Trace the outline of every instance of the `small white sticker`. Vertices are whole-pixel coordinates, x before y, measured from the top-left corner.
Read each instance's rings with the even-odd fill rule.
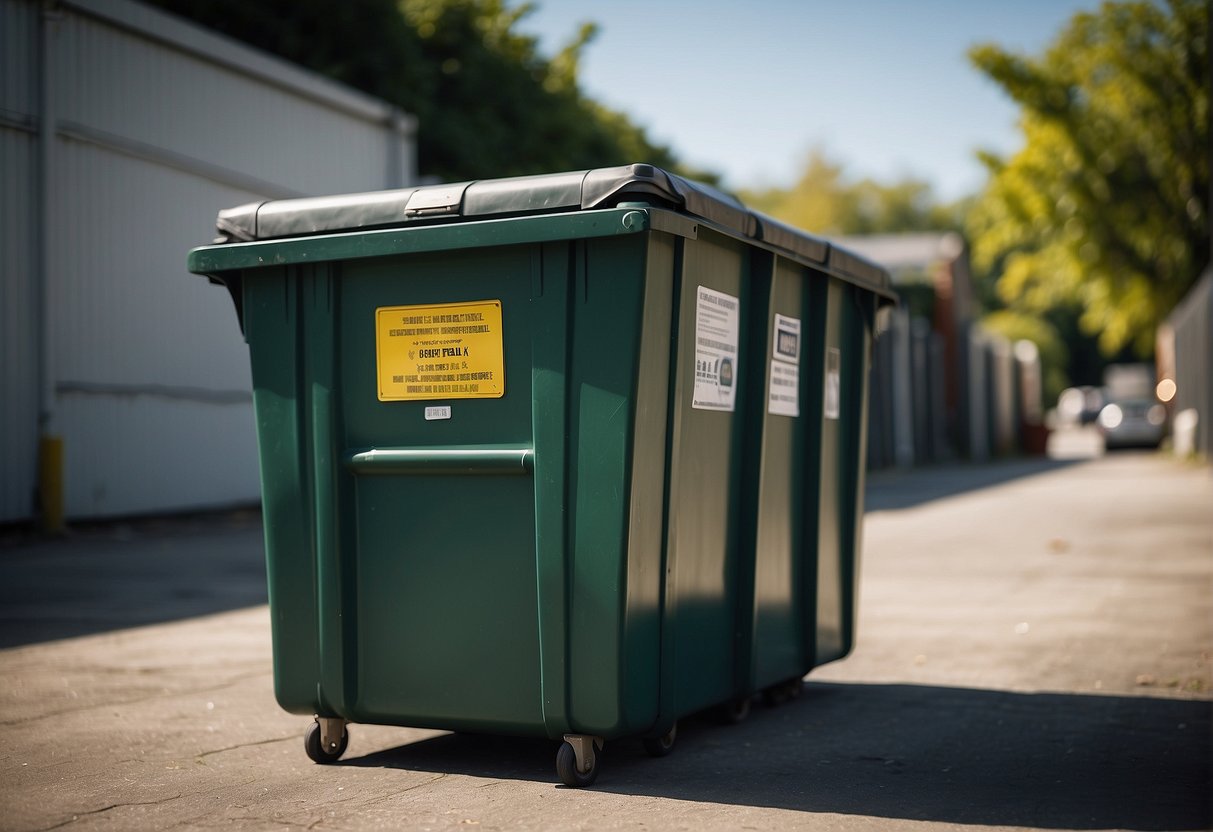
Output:
[[[738,298],[699,285],[697,293],[696,314],[695,374],[692,408],[733,412],[735,407],[737,361],[738,354],[740,311]]]
[[[824,400],[824,416],[828,419],[839,419],[840,413],[840,350],[836,348],[827,348]]]
[[[799,417],[799,367],[800,345],[800,320],[775,314],[769,384],[768,411],[773,414],[794,417]]]
[[[447,420],[451,418],[451,406],[446,405],[444,406],[427,406],[425,409],[425,418],[427,421],[440,420]]]

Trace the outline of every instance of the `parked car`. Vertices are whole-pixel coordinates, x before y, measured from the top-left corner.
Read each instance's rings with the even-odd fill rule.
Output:
[[[1063,425],[1086,425],[1095,422],[1105,403],[1104,392],[1102,388],[1091,386],[1069,387],[1061,393],[1058,402],[1058,414]]]
[[[1110,402],[1099,413],[1098,422],[1099,428],[1104,438],[1106,448],[1137,447],[1158,448],[1165,434],[1166,408],[1154,399],[1124,399]]]

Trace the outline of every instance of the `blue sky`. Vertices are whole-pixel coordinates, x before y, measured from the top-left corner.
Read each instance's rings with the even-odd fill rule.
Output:
[[[583,91],[630,116],[687,162],[720,172],[731,189],[794,183],[810,148],[820,147],[854,178],[869,176],[886,181],[911,175],[931,182],[940,198],[953,199],[979,190],[986,175],[973,154],[980,147],[1008,154],[1020,146],[1016,108],[999,90],[969,66],[965,53],[972,44],[990,41],[1020,52],[1040,53],[1075,11],[1096,9],[1097,0],[766,0],[537,0],[537,8],[518,28],[539,37],[542,50],[549,55],[571,39],[582,21],[597,21],[601,31],[583,55],[580,78]]]

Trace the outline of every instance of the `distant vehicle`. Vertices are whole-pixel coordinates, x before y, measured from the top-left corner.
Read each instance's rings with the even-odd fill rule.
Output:
[[[1058,402],[1058,412],[1064,424],[1075,425],[1086,425],[1095,422],[1106,401],[1104,391],[1100,388],[1092,386],[1069,387],[1060,394]]]
[[[1104,370],[1104,390],[1108,401],[1133,400],[1148,398],[1153,395],[1155,387],[1155,371],[1152,365],[1145,363],[1109,364]]]
[[[1131,447],[1158,448],[1165,434],[1166,408],[1154,398],[1134,398],[1110,402],[1100,411],[1098,419],[1099,428],[1108,449]]]

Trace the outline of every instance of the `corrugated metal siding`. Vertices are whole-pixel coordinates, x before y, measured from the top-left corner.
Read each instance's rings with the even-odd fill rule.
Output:
[[[256,196],[219,186],[178,171],[152,165],[91,145],[61,139],[54,185],[64,220],[57,229],[61,243],[52,247],[50,310],[56,384],[56,426],[65,439],[66,506],[69,517],[143,513],[171,507],[218,505],[257,499],[258,488],[248,355],[228,293],[185,271],[184,254],[214,222],[212,206],[245,202]],[[97,216],[113,216],[114,222],[96,222]]]
[[[121,384],[137,383],[248,391],[251,386],[247,355],[228,293],[185,270],[185,254],[214,223],[210,206],[250,201],[256,196],[201,181],[180,172],[145,164],[94,146],[61,140],[55,186],[65,221],[56,229],[57,243],[51,250],[51,324],[54,343],[61,348],[54,357],[57,383],[94,382]],[[97,222],[95,218],[108,214],[116,219],[111,223]],[[124,227],[126,218],[134,218],[129,228]]]
[[[28,0],[0,0],[0,109],[23,115],[34,113],[35,96],[33,68],[36,64],[38,7]]]
[[[36,480],[38,389],[35,353],[36,330],[31,312],[35,305],[33,275],[33,184],[36,136],[32,131],[36,90],[34,86],[37,51],[37,6],[25,0],[0,0],[0,219],[0,523],[28,517],[34,508],[33,497]]]
[[[384,188],[388,159],[388,134],[382,125],[354,118],[287,90],[252,81],[232,71],[92,19],[73,14],[64,24],[61,40],[57,97],[62,130],[83,124],[91,130],[172,152],[283,186],[288,193],[317,194]]]
[[[257,456],[251,406],[203,405],[188,401],[142,396],[59,395],[58,423],[65,437],[66,473],[65,497],[69,517],[119,516],[185,508],[221,507],[254,501],[258,497]]]
[[[1167,319],[1173,333],[1175,369],[1176,393],[1172,407],[1174,414],[1193,409],[1198,415],[1194,450],[1205,456],[1208,461],[1213,461],[1213,267],[1207,271]]]
[[[412,149],[397,130],[378,121],[391,113],[386,106],[320,81],[323,95],[305,88],[307,75],[123,0],[69,0],[57,9],[53,41],[55,131],[49,187],[51,241],[47,253],[47,327],[54,412],[51,431],[64,439],[66,508],[68,519],[220,506],[257,499],[259,487],[248,357],[228,293],[185,271],[187,249],[209,240],[218,209],[270,196],[368,190],[410,183]],[[1,522],[29,518],[34,510],[40,381],[35,348],[42,336],[38,316],[37,185],[40,6],[27,0],[1,0],[0,69],[1,212],[0,346],[4,357],[0,383]],[[222,48],[222,61],[206,61],[207,44]],[[251,68],[247,76],[232,68],[244,57]]]
[[[33,135],[22,131],[0,127],[0,222],[0,522],[26,518],[33,510],[32,496],[36,479],[37,420],[39,397],[35,352],[36,331],[31,310],[35,307],[32,262],[33,229],[30,213],[34,141]]]

